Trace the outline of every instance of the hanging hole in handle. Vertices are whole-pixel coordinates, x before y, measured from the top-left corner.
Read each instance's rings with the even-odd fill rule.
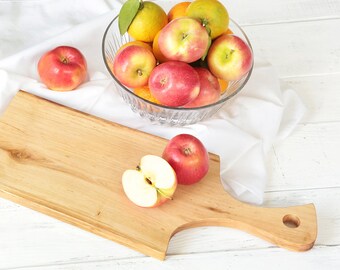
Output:
[[[284,225],[285,225],[290,228],[295,228],[299,227],[300,223],[300,219],[296,216],[291,214],[288,214],[283,217],[283,221]]]

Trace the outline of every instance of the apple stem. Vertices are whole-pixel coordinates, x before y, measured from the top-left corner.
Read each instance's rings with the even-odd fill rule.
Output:
[[[189,148],[184,148],[183,153],[187,156],[191,155],[192,153],[191,149]]]
[[[69,62],[67,58],[68,57],[61,57],[61,62],[65,64],[67,64]]]
[[[201,22],[204,27],[206,27],[208,24],[208,20],[206,19],[201,19]]]
[[[226,59],[230,58],[232,54],[233,54],[235,50],[233,50],[231,49],[229,54],[226,54]]]
[[[189,34],[183,33],[182,38],[183,41],[188,35]]]
[[[138,69],[137,72],[138,76],[142,76],[143,74],[142,70],[140,69]]]
[[[139,10],[143,9],[144,7],[144,5],[143,0],[139,0],[140,6],[139,5]]]

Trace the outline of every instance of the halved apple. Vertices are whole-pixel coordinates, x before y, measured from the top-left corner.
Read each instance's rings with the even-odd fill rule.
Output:
[[[122,182],[124,191],[130,201],[139,206],[144,207],[156,207],[171,199],[177,187],[177,180],[176,173],[167,161],[159,156],[151,155],[142,156],[140,163],[135,170],[127,170],[123,173]]]

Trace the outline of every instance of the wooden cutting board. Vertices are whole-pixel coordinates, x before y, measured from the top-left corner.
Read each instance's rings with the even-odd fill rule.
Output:
[[[0,196],[107,238],[150,256],[164,260],[170,238],[177,232],[187,228],[212,225],[237,228],[262,238],[284,248],[303,252],[313,247],[317,234],[316,212],[313,204],[283,208],[267,208],[252,206],[238,201],[225,192],[220,182],[220,165],[218,156],[210,154],[210,169],[208,175],[199,183],[189,186],[179,186],[174,195],[174,199],[157,208],[147,209],[136,206],[129,201],[122,190],[121,177],[124,170],[134,168],[142,156],[148,154],[161,155],[167,140],[91,116],[20,91],[15,97],[6,111],[0,118]]]

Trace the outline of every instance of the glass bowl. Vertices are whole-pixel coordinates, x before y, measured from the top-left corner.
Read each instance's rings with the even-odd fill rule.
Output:
[[[110,23],[107,27],[102,40],[102,53],[105,64],[108,71],[111,75],[116,89],[125,102],[130,105],[131,109],[142,117],[162,125],[175,126],[182,126],[196,123],[209,118],[214,114],[245,86],[252,73],[253,65],[248,73],[245,74],[240,80],[230,81],[227,89],[225,93],[221,95],[220,99],[215,103],[200,107],[192,108],[170,107],[154,103],[140,97],[133,92],[133,90],[128,88],[119,82],[112,72],[113,63],[115,55],[119,48],[124,44],[132,40],[128,34],[121,36],[118,27],[118,15]],[[239,25],[234,21],[230,19],[229,27],[234,33],[236,35],[243,39],[251,47],[249,39]]]

